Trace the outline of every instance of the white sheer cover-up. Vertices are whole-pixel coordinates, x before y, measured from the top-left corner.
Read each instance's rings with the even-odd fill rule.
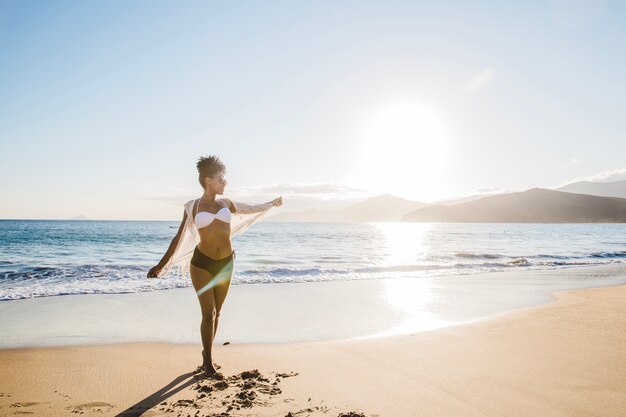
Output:
[[[190,262],[194,249],[200,241],[198,230],[194,223],[193,209],[198,199],[194,199],[187,202],[184,206],[186,217],[182,232],[176,247],[172,255],[160,274],[160,277],[168,278],[174,276],[184,276],[188,275]],[[232,201],[236,211],[232,215],[230,224],[232,237],[242,233],[259,220],[274,206],[271,202],[262,204],[248,204]]]

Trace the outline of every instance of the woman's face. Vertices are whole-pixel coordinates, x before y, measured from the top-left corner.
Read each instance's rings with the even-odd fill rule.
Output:
[[[224,190],[227,183],[223,173],[218,173],[220,174],[217,174],[211,178],[211,187],[215,194],[220,194],[220,195],[224,193]]]

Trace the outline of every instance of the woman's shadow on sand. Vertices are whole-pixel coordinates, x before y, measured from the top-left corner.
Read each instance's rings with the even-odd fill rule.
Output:
[[[188,372],[177,377],[168,384],[162,388],[123,411],[116,415],[116,417],[137,417],[142,415],[146,412],[175,394],[197,382],[194,372]]]

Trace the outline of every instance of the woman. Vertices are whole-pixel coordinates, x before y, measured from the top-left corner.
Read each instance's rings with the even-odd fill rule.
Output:
[[[210,375],[216,372],[212,359],[212,345],[217,329],[220,312],[229,289],[234,270],[235,253],[232,247],[231,235],[241,231],[257,220],[271,208],[282,205],[282,196],[264,204],[252,205],[234,202],[224,198],[216,199],[216,195],[223,195],[227,181],[223,178],[227,169],[217,156],[200,157],[197,165],[199,181],[205,192],[199,199],[189,201],[185,206],[185,210],[179,230],[160,262],[148,272],[148,278],[158,277],[162,270],[166,268],[166,275],[170,274],[173,266],[179,266],[179,272],[184,272],[188,269],[200,303],[202,315],[201,330],[203,363],[199,370],[203,371]],[[231,230],[232,215],[254,215],[250,219],[237,225],[235,230]]]

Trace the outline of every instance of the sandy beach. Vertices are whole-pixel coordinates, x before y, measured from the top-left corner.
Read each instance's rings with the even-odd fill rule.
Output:
[[[626,406],[626,285],[619,286],[558,292],[555,301],[545,305],[521,309],[476,322],[408,335],[356,340],[276,344],[232,344],[216,346],[214,355],[220,366],[224,380],[195,378],[192,372],[198,361],[198,344],[141,343],[0,350],[0,415],[11,415],[184,416],[304,416],[358,413],[369,416],[623,416]]]
[[[626,77],[626,1],[599,0],[515,2],[337,1],[152,1],[0,0],[0,113],[0,417],[626,417]]]

